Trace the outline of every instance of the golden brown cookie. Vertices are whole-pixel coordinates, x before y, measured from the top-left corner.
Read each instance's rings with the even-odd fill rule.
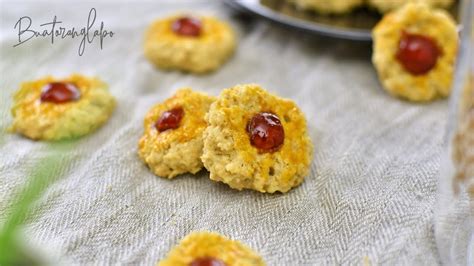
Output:
[[[458,36],[454,20],[443,10],[435,10],[426,5],[409,3],[399,10],[386,14],[373,30],[373,55],[372,59],[383,87],[391,94],[413,101],[429,101],[439,97],[447,97],[450,93],[451,85],[458,46]]]
[[[213,17],[205,16],[196,16],[176,15],[153,22],[146,33],[144,46],[145,52],[145,56],[156,66],[163,69],[174,69],[197,73],[205,73],[216,69],[221,65],[232,55],[236,45],[236,40],[234,32],[228,24]]]
[[[189,88],[184,88],[177,91],[174,96],[154,106],[145,117],[144,124],[145,131],[139,142],[139,156],[157,176],[172,178],[180,174],[188,172],[195,173],[199,171],[203,165],[200,159],[202,154],[203,142],[203,132],[207,125],[204,117],[214,99],[214,98],[205,94],[193,91]]]
[[[272,193],[276,191],[286,192],[301,183],[306,175],[308,175],[312,156],[312,144],[307,132],[306,121],[304,115],[293,101],[280,98],[269,93],[257,85],[250,84],[246,85],[239,85],[222,91],[215,103],[213,103],[206,118],[208,126],[204,134],[204,150],[202,158],[204,165],[210,172],[210,179],[223,182],[235,189],[251,189],[259,191]]]
[[[375,8],[379,11],[383,13],[399,8],[408,3],[422,3],[428,5],[432,7],[439,7],[446,8],[450,6],[454,3],[454,0],[368,0],[368,5]]]
[[[87,134],[94,130],[107,121],[115,107],[115,99],[110,95],[107,85],[99,79],[86,77],[78,74],[74,74],[67,78],[59,79],[49,76],[43,78],[38,80],[22,83],[19,90],[14,94],[14,103],[12,109],[12,113],[14,120],[10,130],[22,134],[28,138],[42,140],[58,140],[76,138]]]
[[[159,262],[158,266],[200,266],[204,265],[223,266],[264,266],[265,263],[261,257],[251,249],[237,241],[229,239],[216,233],[208,232],[194,232],[185,237],[179,244],[170,251],[166,258]]]
[[[310,10],[325,14],[329,13],[340,14],[347,13],[354,9],[354,8],[362,6],[365,0],[287,0],[288,2],[293,3],[299,8],[306,10]]]

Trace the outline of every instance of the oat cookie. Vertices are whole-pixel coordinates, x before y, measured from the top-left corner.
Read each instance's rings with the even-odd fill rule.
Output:
[[[448,8],[450,6],[454,3],[454,0],[368,0],[368,5],[375,8],[379,11],[383,13],[399,8],[408,3],[421,3],[434,7]]]
[[[259,191],[272,193],[277,191],[286,192],[301,183],[309,171],[312,155],[312,144],[308,135],[305,117],[293,101],[274,96],[255,84],[239,85],[222,91],[216,102],[212,104],[206,119],[209,125],[204,134],[204,149],[202,158],[204,165],[210,172],[210,179],[223,182],[235,189],[251,189]]]
[[[158,266],[198,266],[202,265],[225,266],[263,266],[266,264],[260,256],[248,247],[237,241],[229,239],[216,233],[210,232],[194,232],[182,239],[180,243],[169,252],[166,258],[159,262]]]
[[[99,79],[87,77],[78,74],[74,74],[69,77],[62,79],[58,79],[51,76],[48,76],[41,79],[22,83],[19,90],[15,93],[13,106],[11,111],[14,119],[10,130],[21,134],[29,138],[37,140],[58,140],[76,138],[87,134],[94,130],[107,121],[115,107],[115,100],[109,92],[106,84]]]
[[[205,94],[193,91],[189,88],[184,88],[177,91],[174,96],[154,106],[147,114],[144,121],[144,133],[139,142],[139,156],[157,176],[172,178],[180,174],[188,172],[195,173],[199,171],[203,165],[200,159],[202,154],[203,142],[203,132],[207,125],[204,117],[214,99],[214,98]]]
[[[447,97],[450,93],[454,67],[458,46],[458,36],[455,23],[448,13],[443,10],[434,10],[423,4],[409,3],[399,10],[386,14],[373,31],[374,44],[372,60],[377,71],[383,87],[391,94],[413,101],[429,101],[439,97]]]
[[[145,52],[145,56],[157,67],[170,70],[175,69],[189,72],[200,73],[208,72],[216,69],[221,65],[232,55],[236,45],[236,40],[235,33],[228,24],[213,17],[207,16],[198,16],[176,15],[153,22],[146,33],[144,46]]]
[[[329,13],[340,14],[347,13],[355,8],[360,6],[364,4],[364,0],[286,0],[289,2],[294,3],[297,7],[301,9],[314,11],[325,14]]]

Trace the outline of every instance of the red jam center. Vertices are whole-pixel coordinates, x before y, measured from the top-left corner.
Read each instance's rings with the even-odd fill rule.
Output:
[[[436,44],[433,39],[422,35],[414,34],[410,34],[403,31],[402,36],[400,41],[398,51],[396,55],[397,60],[402,64],[407,71],[414,75],[421,75],[426,73],[432,69],[436,64],[438,58],[441,52]]]
[[[77,100],[80,98],[80,92],[78,88],[74,84],[70,83],[58,82],[53,82],[48,84],[43,87],[40,99],[43,102],[64,103]]]
[[[226,264],[222,261],[218,259],[210,257],[206,257],[204,258],[200,258],[196,259],[190,263],[190,266],[226,266]]]
[[[177,107],[170,110],[164,112],[157,121],[155,125],[155,126],[159,132],[162,132],[170,129],[174,129],[178,128],[182,119],[184,115],[184,111],[182,107]]]
[[[275,114],[267,112],[263,112],[255,115],[250,121],[247,126],[247,132],[249,133],[250,139],[251,144],[262,152],[273,152],[278,150],[282,145],[284,141],[285,136],[283,127],[279,119]]]
[[[201,33],[202,24],[200,20],[196,18],[188,17],[183,17],[174,21],[172,25],[172,29],[175,33],[179,35],[186,36],[196,37],[200,35]]]

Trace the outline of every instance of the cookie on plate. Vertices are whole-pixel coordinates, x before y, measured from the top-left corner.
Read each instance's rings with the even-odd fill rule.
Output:
[[[286,0],[289,2],[295,4],[298,8],[306,10],[316,11],[316,12],[325,14],[329,13],[340,14],[347,13],[354,9],[354,8],[359,7],[364,4],[364,0]]]
[[[139,156],[157,176],[172,178],[177,175],[189,172],[194,173],[198,172],[203,165],[199,157],[202,155],[203,141],[203,132],[207,125],[204,118],[214,98],[205,94],[193,91],[189,88],[184,88],[177,91],[174,96],[154,106],[147,114],[144,121],[144,133],[139,142]]]
[[[180,243],[169,252],[166,258],[159,262],[158,266],[202,266],[206,265],[219,266],[263,266],[266,264],[260,256],[248,247],[237,241],[229,239],[216,233],[210,232],[193,232],[182,239]]]
[[[115,107],[116,102],[113,96],[109,93],[107,85],[99,79],[87,77],[78,74],[74,74],[69,77],[61,79],[48,76],[41,79],[22,83],[19,90],[15,94],[13,100],[13,106],[11,111],[14,119],[10,130],[21,134],[29,138],[37,140],[58,140],[69,139],[79,137],[87,134],[94,130],[107,121]]]
[[[223,90],[217,100],[212,105],[206,117],[209,126],[204,133],[204,148],[202,158],[204,165],[210,172],[210,179],[223,182],[235,189],[251,189],[259,191],[272,193],[277,191],[286,192],[301,183],[306,175],[308,175],[312,156],[312,144],[307,132],[306,121],[304,115],[293,101],[274,96],[255,84],[247,84]]]
[[[372,7],[383,13],[399,8],[408,3],[423,3],[428,5],[432,7],[436,7],[447,8],[453,4],[455,0],[368,0],[368,4]]]
[[[458,36],[454,20],[443,10],[435,10],[424,4],[409,3],[402,8],[387,14],[376,26],[373,31],[374,46],[372,60],[378,73],[379,78],[384,88],[393,95],[413,101],[429,101],[436,98],[449,96],[450,92],[458,46]]]
[[[216,69],[221,65],[233,54],[236,44],[236,40],[234,32],[228,24],[213,17],[207,16],[198,16],[176,15],[153,22],[146,33],[144,47],[145,51],[145,55],[153,64],[159,68],[171,70],[175,69],[189,72],[200,73],[208,72]]]

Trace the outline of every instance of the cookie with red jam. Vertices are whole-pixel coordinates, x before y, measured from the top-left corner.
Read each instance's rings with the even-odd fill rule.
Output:
[[[312,158],[312,144],[308,135],[306,121],[304,115],[293,101],[281,98],[271,94],[259,86],[254,84],[247,85],[240,85],[224,90],[212,105],[206,117],[208,126],[204,133],[204,148],[202,158],[204,165],[209,171],[211,180],[223,182],[235,189],[252,189],[262,192],[273,193],[277,191],[286,192],[303,182],[304,177],[308,175]]]
[[[450,94],[453,75],[458,46],[458,35],[455,22],[445,10],[435,10],[424,4],[418,3],[410,3],[400,9],[387,14],[376,26],[373,31],[373,54],[372,59],[383,87],[392,95],[412,101],[430,101],[437,98],[446,97]]]
[[[48,76],[41,79],[22,83],[19,90],[15,94],[13,100],[13,106],[11,111],[14,119],[10,130],[21,134],[31,139],[38,140],[60,140],[76,138],[88,134],[106,122],[114,110],[116,102],[114,98],[109,92],[107,84],[96,78],[86,77],[78,74],[74,74],[68,77],[60,79]]]
[[[234,52],[236,44],[236,40],[235,33],[228,24],[216,18],[208,16],[180,15],[177,15],[158,20],[152,23],[146,33],[144,46],[145,52],[145,56],[158,68],[169,70],[179,70],[187,72],[202,73],[213,71],[223,64]]]
[[[159,262],[158,266],[244,266],[263,266],[266,264],[259,255],[248,247],[237,241],[229,239],[219,234],[211,232],[194,232],[185,237],[179,244],[170,251],[166,258]]]
[[[207,125],[204,118],[214,98],[205,94],[193,91],[189,88],[184,88],[177,91],[175,95],[151,108],[144,120],[144,134],[139,141],[139,156],[146,163],[153,173],[159,176],[171,179],[177,175],[189,172],[196,173],[203,167],[200,157],[202,155],[203,143],[203,132]]]

